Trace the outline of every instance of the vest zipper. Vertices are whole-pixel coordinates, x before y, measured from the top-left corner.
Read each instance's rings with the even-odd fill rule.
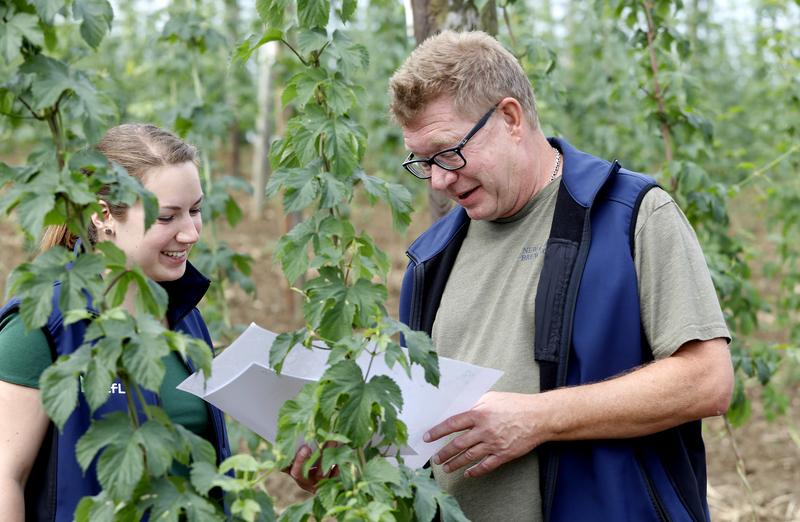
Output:
[[[411,299],[411,308],[409,316],[409,327],[413,330],[421,330],[422,300],[422,287],[424,283],[424,264],[420,263],[415,265],[413,268],[413,285]]]
[[[650,478],[645,469],[638,455],[636,457],[637,467],[638,467],[646,487],[648,496],[652,506],[660,522],[670,522],[670,519],[660,500],[656,494],[655,489]]]

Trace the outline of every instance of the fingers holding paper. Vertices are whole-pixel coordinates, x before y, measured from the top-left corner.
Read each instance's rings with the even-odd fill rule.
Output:
[[[321,458],[316,461],[309,469],[307,477],[302,470],[313,453],[312,449],[308,445],[304,445],[299,448],[291,465],[282,471],[288,473],[299,487],[309,492],[314,493],[320,480],[338,475],[338,469],[334,466],[328,470],[323,470],[321,466]]]
[[[482,396],[473,408],[465,412],[452,416],[429,430],[425,435],[425,442],[431,442],[452,434],[459,434],[435,454],[432,460],[436,464],[444,463],[443,470],[449,473],[470,465],[464,476],[476,477],[486,474],[503,464],[529,452],[543,441],[538,429],[536,417],[533,413],[533,396],[525,394],[490,392]]]

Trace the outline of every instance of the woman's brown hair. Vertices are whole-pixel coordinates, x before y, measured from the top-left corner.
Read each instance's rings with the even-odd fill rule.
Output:
[[[170,166],[188,162],[198,163],[196,147],[186,143],[169,131],[147,124],[130,123],[116,126],[108,130],[96,147],[110,162],[114,162],[125,168],[128,174],[142,182],[147,172],[154,167]],[[66,225],[46,227],[40,245],[40,250],[44,251],[57,245],[72,248],[78,238],[69,232]],[[128,206],[108,203],[108,204],[109,211],[116,220],[124,219]],[[97,229],[91,222],[88,230],[90,242],[94,243],[97,238]],[[105,186],[97,195],[101,200],[109,191]]]

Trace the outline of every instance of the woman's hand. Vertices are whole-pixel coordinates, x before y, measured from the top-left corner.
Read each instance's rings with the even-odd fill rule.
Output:
[[[308,478],[303,475],[303,468],[306,462],[313,453],[312,449],[307,445],[303,445],[298,450],[291,466],[283,470],[288,473],[299,487],[311,493],[315,492],[318,482],[323,479],[333,477],[338,474],[338,470],[335,465],[329,470],[321,470],[321,457],[309,470]],[[331,447],[330,443],[324,447]]]

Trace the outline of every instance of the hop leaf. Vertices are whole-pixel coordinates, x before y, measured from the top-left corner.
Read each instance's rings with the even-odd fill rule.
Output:
[[[374,419],[382,419],[388,416],[396,416],[396,412],[402,408],[402,398],[400,389],[394,381],[387,376],[381,375],[372,377],[369,382],[364,382],[361,370],[353,360],[344,360],[327,369],[320,382],[323,388],[320,400],[321,413],[327,417],[336,417],[336,423],[339,431],[352,440],[353,444],[359,446],[364,444],[374,435],[375,425]]]

